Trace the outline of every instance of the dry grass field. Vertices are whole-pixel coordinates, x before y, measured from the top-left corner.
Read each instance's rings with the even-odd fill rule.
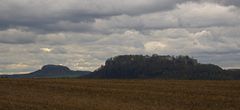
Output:
[[[240,81],[190,81],[156,80],[98,80],[76,79],[0,79],[0,110],[240,110]]]

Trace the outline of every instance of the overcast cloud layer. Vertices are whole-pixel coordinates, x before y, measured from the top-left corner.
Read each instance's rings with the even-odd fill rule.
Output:
[[[24,73],[38,69],[43,65],[48,64],[60,64],[68,66],[72,69],[77,70],[93,70],[99,67],[108,58],[116,55],[127,54],[152,54],[189,55],[200,60],[203,63],[214,63],[219,65],[224,68],[240,68],[240,0],[136,0],[132,1],[128,0],[123,0],[119,1],[113,0],[0,0],[0,74]]]

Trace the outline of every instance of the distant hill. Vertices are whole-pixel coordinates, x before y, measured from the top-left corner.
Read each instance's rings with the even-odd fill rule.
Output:
[[[3,75],[0,77],[15,78],[73,78],[77,77],[75,78],[91,73],[88,71],[74,71],[69,69],[68,67],[59,65],[46,65],[41,68],[41,69],[34,72],[28,74],[18,75]]]
[[[106,61],[104,65],[97,69],[93,72],[87,71],[74,71],[65,66],[57,65],[44,65],[41,69],[31,73],[22,75],[0,75],[0,77],[15,78],[93,78],[116,79],[168,79],[191,80],[240,80],[240,69],[235,69],[225,70],[218,66],[213,64],[202,64],[197,61],[197,59],[192,58],[188,56],[168,56],[170,55],[163,56],[155,54],[151,56],[145,55],[147,56],[141,55],[122,55],[110,58]]]
[[[191,58],[188,56],[166,56],[154,55],[150,56],[136,55],[120,55],[122,56],[118,56],[111,58],[109,58],[105,63],[105,65],[101,66],[101,67],[90,74],[85,76],[85,77],[92,78],[104,78],[127,79],[145,78],[168,79],[172,79],[195,80],[215,80],[236,79],[240,79],[239,75],[240,77],[239,71],[235,70],[235,71],[224,70],[220,67],[216,65],[212,64],[201,64],[195,59]]]

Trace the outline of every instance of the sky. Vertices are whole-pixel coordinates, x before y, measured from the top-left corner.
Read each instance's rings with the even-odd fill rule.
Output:
[[[240,68],[240,0],[0,0],[0,74],[19,74],[34,71],[47,64],[65,65],[74,70],[94,70],[104,63],[107,58],[119,55],[138,54],[149,55],[153,54],[166,55],[188,55],[197,59],[202,63],[211,63],[216,64],[224,68]]]

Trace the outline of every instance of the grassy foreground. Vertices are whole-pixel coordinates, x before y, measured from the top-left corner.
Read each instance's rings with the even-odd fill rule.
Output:
[[[178,81],[156,80],[98,80],[76,79],[0,79],[0,110],[240,110],[240,81]]]

